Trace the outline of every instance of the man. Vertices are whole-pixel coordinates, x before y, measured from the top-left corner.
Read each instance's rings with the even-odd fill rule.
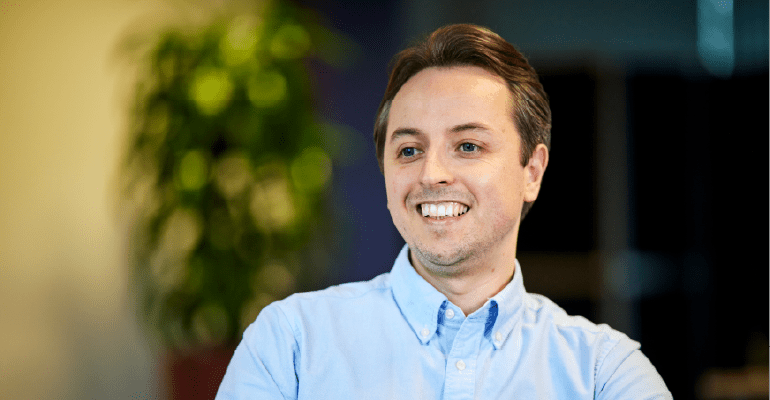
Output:
[[[549,158],[550,108],[536,73],[516,49],[491,31],[473,25],[453,25],[435,31],[427,40],[398,54],[374,125],[378,160],[385,179],[388,204],[394,223],[406,242],[391,271],[370,281],[342,285],[312,293],[297,294],[266,307],[247,331],[232,360],[216,398],[303,399],[639,399],[672,398],[661,378],[634,341],[604,325],[595,325],[581,317],[571,317],[547,298],[525,292],[521,267],[515,259],[519,223],[537,196]]]

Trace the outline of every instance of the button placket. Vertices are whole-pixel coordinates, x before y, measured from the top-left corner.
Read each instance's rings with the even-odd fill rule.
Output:
[[[479,353],[482,339],[484,339],[484,321],[478,318],[469,319],[467,316],[462,322],[460,327],[454,339],[451,350],[447,358],[445,387],[444,398],[448,400],[454,400],[474,398],[476,377],[477,360]]]

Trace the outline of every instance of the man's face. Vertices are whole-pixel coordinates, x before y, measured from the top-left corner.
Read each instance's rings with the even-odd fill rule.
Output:
[[[428,68],[418,73],[405,83],[392,101],[384,147],[384,171],[389,209],[395,225],[412,251],[412,262],[439,273],[448,274],[460,272],[459,268],[504,257],[514,257],[521,210],[524,201],[534,201],[540,186],[538,177],[533,180],[531,167],[522,167],[520,157],[520,137],[513,123],[511,94],[503,79],[479,67],[463,66],[447,68]]]

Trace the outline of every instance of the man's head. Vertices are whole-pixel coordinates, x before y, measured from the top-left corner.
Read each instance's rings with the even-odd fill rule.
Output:
[[[400,53],[397,58],[375,128],[378,156],[385,179],[388,206],[395,225],[410,248],[410,255],[417,271],[438,274],[458,274],[504,263],[515,257],[519,225],[528,205],[536,199],[548,161],[549,110],[547,101],[534,71],[514,48],[498,36],[482,28],[460,25],[439,29],[424,43]]]
[[[424,41],[399,53],[394,59],[387,89],[378,110],[375,122],[374,137],[380,170],[384,173],[383,155],[390,111],[393,99],[407,81],[425,68],[435,67],[474,66],[482,68],[504,80],[510,93],[512,101],[511,114],[521,140],[521,165],[525,166],[537,145],[541,143],[550,148],[551,113],[548,100],[536,73],[521,53],[498,35],[484,28],[472,25],[449,25],[435,31]],[[522,219],[531,208],[532,202],[526,202],[522,208]]]

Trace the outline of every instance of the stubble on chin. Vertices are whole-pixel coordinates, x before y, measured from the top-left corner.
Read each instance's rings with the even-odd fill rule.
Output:
[[[476,257],[476,251],[468,246],[465,246],[445,252],[437,252],[428,250],[418,244],[409,244],[410,260],[413,266],[417,268],[421,267],[434,275],[447,276],[452,276],[461,274],[469,269],[469,262]]]

